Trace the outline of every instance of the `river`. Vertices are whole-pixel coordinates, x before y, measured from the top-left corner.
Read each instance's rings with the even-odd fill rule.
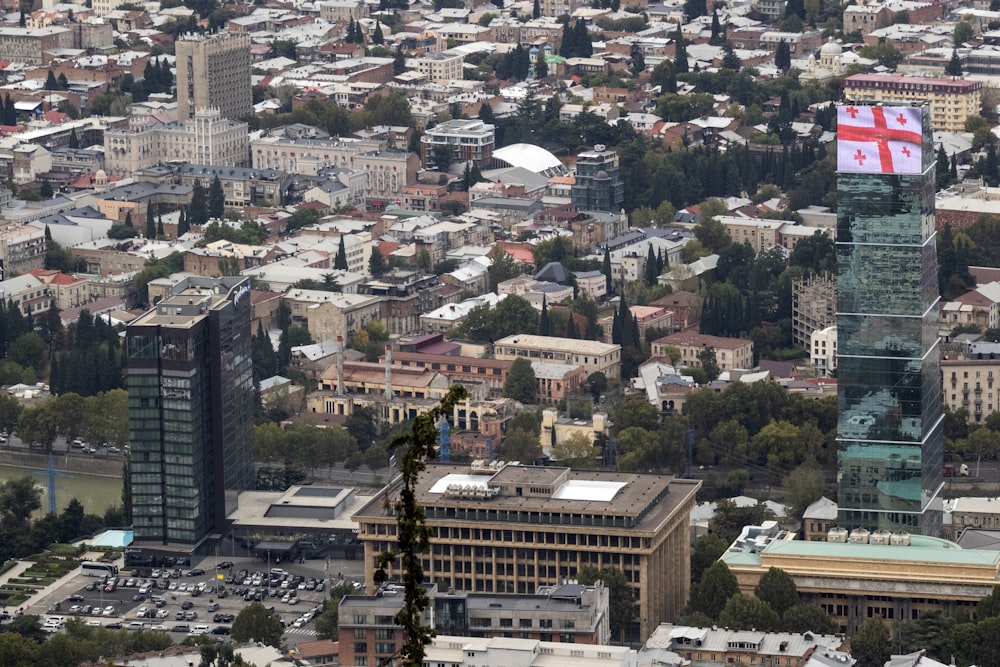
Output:
[[[122,479],[118,478],[86,474],[71,474],[57,472],[56,487],[57,510],[61,512],[72,498],[77,498],[83,505],[86,513],[102,516],[107,508],[121,504]],[[47,513],[49,505],[48,494],[48,477],[46,472],[35,474],[32,470],[10,466],[0,465],[0,481],[31,475],[43,492],[41,509],[36,516]]]

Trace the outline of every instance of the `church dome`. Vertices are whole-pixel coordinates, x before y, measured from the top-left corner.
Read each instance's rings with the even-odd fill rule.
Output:
[[[834,41],[834,37],[830,37],[827,43],[822,46],[820,52],[821,57],[828,56],[826,57],[840,56],[842,53],[842,47]]]

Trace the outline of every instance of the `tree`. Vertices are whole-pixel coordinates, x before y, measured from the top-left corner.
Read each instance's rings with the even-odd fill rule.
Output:
[[[892,646],[889,632],[881,616],[874,616],[866,621],[854,634],[851,639],[851,653],[856,662],[856,667],[881,667],[889,660],[892,650]]]
[[[348,270],[348,264],[346,255],[345,242],[343,234],[340,237],[340,242],[334,265],[334,269],[339,270]]]
[[[990,594],[980,600],[976,607],[975,612],[976,618],[980,620],[992,617],[1000,616],[1000,585],[996,585],[993,589]]]
[[[688,606],[688,610],[701,612],[714,620],[718,619],[720,614],[729,598],[738,593],[738,584],[736,578],[723,561],[716,561],[707,569],[699,582],[692,586],[690,600]]]
[[[208,195],[209,217],[216,219],[222,219],[224,212],[225,196],[220,178],[217,174],[213,179],[210,186]]]
[[[608,246],[605,246],[604,255],[602,262],[602,272],[605,276],[606,290],[607,294],[612,294],[612,268],[610,256],[610,252]]]
[[[966,441],[966,445],[967,449],[971,450],[976,457],[976,477],[980,477],[980,466],[982,458],[995,458],[1000,451],[1000,433],[997,433],[987,428],[978,428],[970,433]]]
[[[585,585],[592,585],[599,581],[608,589],[609,597],[609,614],[611,635],[620,643],[625,643],[625,632],[636,616],[636,609],[634,593],[623,572],[618,568],[604,568],[600,570],[590,566],[585,566],[577,571],[576,578],[579,583]]]
[[[44,86],[44,89],[52,91],[59,90],[59,85],[57,80],[52,70],[48,70],[48,72]]]
[[[674,38],[675,44],[675,55],[673,63],[673,70],[677,73],[687,73],[689,70],[689,66],[686,48],[686,43],[682,33],[680,23],[678,23]]]
[[[552,452],[553,457],[562,465],[575,469],[592,469],[596,467],[597,457],[600,452],[589,437],[579,432],[575,432],[572,436],[554,446]]]
[[[533,403],[537,395],[537,380],[531,362],[524,358],[518,358],[511,365],[503,391],[503,396],[524,403]]]
[[[545,58],[545,51],[540,48],[536,56],[535,69],[535,78],[541,80],[547,78],[549,73],[548,64]],[[489,108],[488,104],[484,102],[483,106]]]
[[[147,203],[145,230],[145,235],[147,239],[156,239],[156,227],[153,212],[153,207],[152,202]]]
[[[699,361],[706,374],[708,381],[713,381],[720,375],[721,371],[716,359],[716,352],[714,347],[705,347],[697,355]]]
[[[19,416],[23,409],[21,405],[14,396],[5,393],[0,396],[0,429],[8,433],[13,432],[18,423]]]
[[[8,480],[0,485],[0,515],[3,519],[4,527],[10,529],[25,529],[33,512],[41,507],[41,490],[30,475],[25,476]]]
[[[783,72],[788,70],[791,65],[791,55],[790,46],[782,39],[776,49],[775,56],[775,66]]]
[[[727,551],[729,544],[717,535],[707,534],[698,537],[691,551],[691,580],[697,582],[702,578],[704,572]]]
[[[378,45],[384,44],[384,35],[381,28],[381,22],[377,20],[375,29],[372,36],[372,43]]]
[[[780,624],[779,616],[766,602],[756,597],[737,593],[728,599],[718,617],[718,625],[737,630],[747,630],[754,629],[760,632],[769,632],[776,631]]]
[[[833,634],[839,631],[839,626],[829,614],[819,606],[811,604],[798,604],[788,609],[782,616],[781,625],[781,631],[797,633],[812,632],[823,634]]]
[[[373,246],[369,260],[369,271],[372,276],[380,276],[388,270],[388,265],[378,247]]]
[[[188,224],[192,226],[203,226],[207,224],[210,214],[208,207],[207,196],[206,192],[200,181],[196,179],[193,185],[191,201],[188,208],[187,219]]]
[[[325,602],[322,613],[316,618],[315,627],[318,639],[324,639],[336,641],[338,637],[339,605],[344,596],[356,593],[352,584],[347,581],[331,588],[329,597]]]
[[[43,199],[52,199],[54,192],[52,186],[48,180],[44,180],[40,187],[39,193]]]
[[[283,630],[280,621],[276,615],[271,612],[260,602],[254,602],[242,609],[233,622],[232,627],[232,637],[234,641],[239,642],[257,641],[273,647],[280,647]]]
[[[657,268],[657,259],[651,243],[648,248],[647,257],[645,264],[644,276],[647,285],[652,286],[657,284],[658,280],[659,272]]]
[[[382,552],[377,558],[378,568],[374,575],[374,583],[379,586],[389,579],[389,569],[395,561],[400,560],[400,577],[404,590],[404,605],[394,618],[395,623],[402,627],[405,640],[399,651],[401,667],[423,667],[426,646],[434,636],[433,629],[423,625],[423,614],[429,603],[429,598],[424,587],[424,571],[421,560],[430,545],[431,530],[426,524],[424,510],[416,500],[416,488],[421,474],[426,468],[425,461],[434,459],[438,438],[437,421],[449,415],[457,403],[467,397],[466,389],[455,385],[435,408],[415,419],[410,433],[404,433],[393,438],[391,448],[400,460],[399,497],[391,504],[397,518],[397,549]]]
[[[529,464],[534,462],[542,453],[538,434],[519,428],[508,428],[503,438],[501,445],[502,458],[507,461],[519,461]]]
[[[540,0],[534,0],[533,4],[532,15],[532,19],[536,19],[540,18],[541,14],[540,4]]]
[[[945,67],[945,74],[954,77],[961,77],[963,72],[961,62],[957,53],[957,49],[953,49],[953,53],[949,62]]]
[[[402,50],[401,44],[396,46],[393,62],[393,72],[395,76],[401,74],[406,71],[405,56]]]
[[[723,48],[724,54],[721,63],[722,68],[735,71],[739,71],[742,65],[741,61],[730,44],[727,42]]]
[[[787,610],[800,603],[799,596],[796,585],[791,577],[785,572],[779,568],[771,567],[759,580],[754,592],[755,596],[764,602],[779,615],[783,615]]]
[[[134,228],[133,219],[131,210],[127,211],[124,223],[124,226],[131,229]]]
[[[602,394],[607,391],[608,385],[608,381],[606,376],[603,372],[597,371],[590,374],[587,379],[588,388],[592,396],[594,403],[598,402]]]
[[[956,46],[964,43],[971,42],[974,38],[974,28],[968,20],[963,19],[956,24],[953,33],[953,42]]]
[[[725,42],[725,38],[718,15],[717,9],[713,8],[711,26],[710,44],[714,45],[718,45]]]
[[[806,463],[792,470],[784,480],[784,497],[786,509],[791,517],[801,521],[804,512],[811,504],[823,496],[825,489],[825,478],[822,469],[817,465],[810,463]],[[779,609],[779,613],[784,611]]]

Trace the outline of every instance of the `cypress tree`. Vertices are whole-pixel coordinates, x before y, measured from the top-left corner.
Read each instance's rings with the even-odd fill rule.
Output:
[[[384,35],[381,29],[381,23],[377,21],[376,27],[373,33],[372,41],[374,45],[375,44],[380,45],[384,43]]]
[[[153,212],[153,205],[151,201],[147,203],[146,217],[145,234],[147,239],[154,239],[156,236],[156,230]]]
[[[547,307],[547,298],[543,293],[543,300],[539,322],[539,326],[538,329],[539,335],[548,336],[551,334],[551,324]]]
[[[602,272],[605,276],[606,282],[606,291],[609,295],[612,291],[612,269],[609,249],[606,245],[602,266]]]
[[[79,149],[79,140],[75,128],[73,128],[69,137],[69,142],[68,147],[71,149]]]
[[[157,237],[164,237],[166,236],[162,218],[162,215],[158,216],[156,231]]]
[[[133,222],[132,215],[131,211],[128,211],[126,215],[124,223],[126,227],[132,228],[133,226]]]
[[[220,178],[216,174],[210,186],[208,198],[209,214],[211,218],[221,219],[224,213],[224,193]]]
[[[657,259],[651,243],[648,248],[647,257],[645,265],[645,278],[647,285],[651,286],[656,285],[659,274],[657,270]]]
[[[52,70],[48,70],[48,72],[44,86],[44,89],[52,91],[59,89],[59,85],[57,80]]]
[[[687,73],[689,70],[689,66],[686,49],[686,44],[682,33],[680,24],[678,24],[674,38],[675,40],[675,47],[674,70],[677,73]]]
[[[355,39],[354,37],[355,31],[355,24],[353,18],[354,17],[350,17],[346,35],[344,41],[348,43],[354,43]]]
[[[534,0],[532,14],[533,19],[538,19],[541,15],[540,4],[540,0]]]
[[[574,315],[572,311],[570,311],[566,329],[566,337],[569,338],[575,339],[579,338],[579,334],[576,327]]]
[[[339,248],[335,260],[334,268],[340,270],[348,270],[348,265],[346,255],[346,249],[343,235],[341,234]]]
[[[177,227],[177,236],[178,238],[185,234],[189,231],[189,225],[186,218],[185,210],[181,208]]]

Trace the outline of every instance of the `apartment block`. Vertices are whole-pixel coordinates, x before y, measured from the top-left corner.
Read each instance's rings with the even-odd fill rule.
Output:
[[[442,163],[446,157],[449,164],[471,162],[482,169],[488,168],[491,162],[495,140],[495,126],[475,119],[453,119],[426,130],[420,141],[421,158],[425,168],[443,170],[447,167]]]
[[[970,424],[981,424],[993,412],[1000,409],[1000,344],[990,343],[973,343],[967,355],[946,354],[941,359],[941,370],[944,405],[953,411],[964,409],[968,412],[968,420]]]
[[[460,592],[525,594],[573,578],[582,567],[621,568],[635,593],[638,614],[631,624],[629,639],[644,640],[661,621],[677,618],[686,604],[689,590],[690,514],[700,482],[665,476],[514,465],[466,467],[431,463],[416,485],[416,500],[426,513],[427,525],[432,532],[430,548],[422,560],[427,579]],[[358,525],[358,538],[365,544],[366,582],[374,581],[375,555],[395,548],[396,518],[385,501],[399,494],[401,481],[398,477],[353,516]],[[390,567],[389,578],[399,575]]]
[[[665,348],[669,346],[677,348],[681,354],[681,358],[674,361],[681,367],[698,367],[702,365],[698,355],[710,347],[715,350],[717,364],[722,370],[749,369],[754,367],[753,352],[753,344],[752,340],[713,336],[690,331],[681,331],[653,341],[651,347],[653,356],[665,356]]]
[[[218,109],[222,117],[234,119],[248,116],[252,111],[251,65],[250,50],[251,39],[249,34],[243,33],[222,32],[210,35],[191,33],[184,34],[175,42],[178,115],[180,119],[193,118],[199,109],[208,108]]]
[[[910,104],[916,106],[928,101],[930,108],[930,120],[934,131],[964,132],[965,121],[970,116],[979,114],[981,108],[983,81],[956,78],[941,78],[921,77],[898,74],[857,74],[843,79],[844,97],[848,100],[870,103],[886,102]]]
[[[463,71],[464,57],[461,53],[450,51],[442,51],[437,53],[429,54],[416,60],[417,72],[423,75],[432,83],[443,85],[447,85],[455,81],[461,81],[464,77]]]
[[[356,332],[363,329],[369,322],[379,319],[381,313],[380,298],[357,294],[338,293],[315,290],[292,289],[281,298],[289,309],[293,324],[306,326],[315,341],[331,341],[341,336],[347,341]]]
[[[733,243],[738,244],[749,243],[756,255],[773,247],[781,245],[781,239],[780,232],[785,223],[781,221],[737,217],[732,216],[717,216],[717,220],[721,223]]]
[[[66,27],[49,26],[36,28],[0,27],[0,59],[35,66],[45,65],[45,52],[63,49],[70,49],[74,48],[73,31]]]
[[[40,269],[44,267],[46,248],[44,230],[30,225],[20,226],[11,226],[4,227],[0,233],[0,258],[2,262],[0,269],[0,279],[12,277],[29,271],[33,269]]]

